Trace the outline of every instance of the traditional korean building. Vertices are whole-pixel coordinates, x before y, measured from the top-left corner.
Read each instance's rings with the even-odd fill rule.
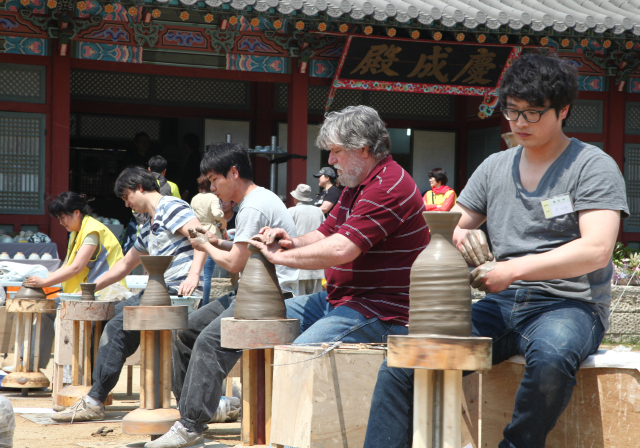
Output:
[[[135,152],[134,135],[145,132],[151,145],[144,157],[161,153],[169,162],[168,179],[179,183],[186,158],[183,136],[194,133],[203,152],[205,144],[230,139],[256,151],[253,157],[255,182],[275,190],[285,200],[298,183],[318,185],[312,175],[327,164],[328,155],[313,146],[325,110],[339,110],[348,105],[367,104],[378,110],[392,134],[392,155],[414,178],[423,194],[428,188],[427,171],[438,166],[447,170],[451,184],[459,193],[476,167],[489,154],[507,148],[508,122],[495,112],[500,76],[513,58],[527,49],[556,52],[579,67],[581,93],[565,128],[568,135],[599,146],[617,161],[627,181],[631,218],[625,221],[620,241],[640,242],[640,3],[636,0],[553,0],[390,0],[143,0],[132,2],[97,0],[0,0],[0,226],[11,230],[30,225],[52,235],[64,257],[67,233],[46,211],[47,200],[68,189],[97,198],[92,204],[97,214],[128,221],[130,213],[113,193],[113,181]],[[272,136],[277,137],[276,151],[258,150],[272,144]]]

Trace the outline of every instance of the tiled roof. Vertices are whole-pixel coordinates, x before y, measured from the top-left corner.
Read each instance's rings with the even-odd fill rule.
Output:
[[[629,31],[636,35],[640,35],[640,0],[425,0],[272,0],[205,0],[206,5],[218,7],[227,2],[233,9],[242,10],[249,6],[262,13],[272,8],[283,14],[290,14],[294,11],[299,11],[308,16],[324,13],[333,18],[337,19],[346,14],[357,20],[372,18],[380,22],[391,19],[401,23],[407,23],[413,19],[424,25],[431,25],[435,20],[450,28],[459,24],[471,29],[481,25],[494,29],[507,25],[512,29],[517,30],[528,25],[535,31],[542,31],[549,27],[561,33],[570,28],[580,33],[592,30],[597,33],[609,32],[620,34]],[[180,0],[181,4],[190,5],[198,0]]]

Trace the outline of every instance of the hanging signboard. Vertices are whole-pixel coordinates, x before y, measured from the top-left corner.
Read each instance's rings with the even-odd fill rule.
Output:
[[[395,92],[446,94],[484,96],[494,96],[504,71],[521,52],[521,47],[429,41],[430,42],[372,37],[357,37],[349,36],[332,84],[326,106],[328,111],[337,89],[350,89]]]

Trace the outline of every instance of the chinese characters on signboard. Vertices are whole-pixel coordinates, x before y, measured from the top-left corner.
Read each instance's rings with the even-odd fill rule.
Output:
[[[435,42],[418,42],[362,38],[353,38],[337,78],[344,80],[378,81],[400,83],[436,84],[492,88],[496,87],[512,49],[511,47],[456,44]]]

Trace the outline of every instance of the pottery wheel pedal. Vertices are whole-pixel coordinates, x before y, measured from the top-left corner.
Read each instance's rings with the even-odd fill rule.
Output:
[[[96,301],[94,296],[95,284],[81,284],[82,294],[79,300],[61,300],[60,319],[73,321],[72,384],[61,389],[54,399],[54,405],[61,407],[71,406],[79,397],[86,396],[91,389],[92,383],[92,371],[95,366],[99,343],[103,328],[103,321],[107,321],[114,317],[116,301]],[[113,397],[110,393],[104,403],[107,406],[112,404]],[[83,330],[83,337],[82,352],[80,348],[80,330],[81,326]],[[93,324],[93,338],[92,335],[92,322]]]
[[[244,446],[259,445],[270,446],[271,416],[274,346],[291,344],[300,334],[300,319],[287,319],[285,306],[274,265],[265,259],[259,250],[249,244],[250,255],[239,282],[233,318],[223,318],[221,324],[221,346],[225,348],[244,349],[242,361],[242,442]]]
[[[388,337],[388,367],[414,368],[413,448],[457,448],[462,446],[462,371],[489,370],[492,365],[492,338],[471,337],[471,299],[466,261],[452,243],[453,232],[462,214],[453,212],[422,212],[431,232],[431,243],[418,257],[412,266],[410,290],[409,336],[394,335]]]
[[[14,371],[3,378],[1,383],[2,387],[21,388],[24,396],[28,393],[28,389],[35,388],[47,388],[50,383],[48,378],[39,370],[40,358],[40,344],[43,313],[55,313],[55,301],[46,299],[46,296],[42,288],[30,288],[22,286],[14,298],[6,300],[7,312],[17,313],[16,324]],[[35,336],[32,332],[35,323]]]
[[[180,417],[179,410],[171,408],[171,330],[188,329],[188,306],[172,306],[163,275],[171,264],[174,256],[140,256],[144,268],[149,272],[149,281],[143,295],[139,306],[124,307],[123,314],[124,318],[123,325],[124,330],[139,330],[141,354],[140,369],[140,408],[129,413],[123,419],[123,433],[130,434],[158,436],[166,433]]]

